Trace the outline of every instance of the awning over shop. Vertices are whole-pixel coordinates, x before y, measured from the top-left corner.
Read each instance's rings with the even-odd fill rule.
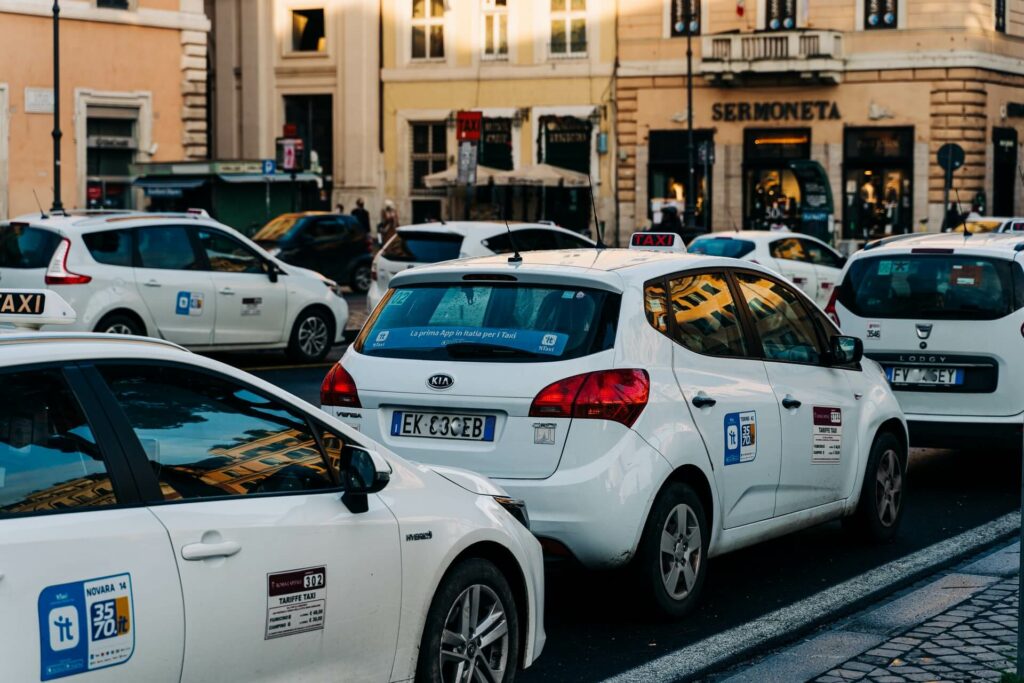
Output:
[[[499,172],[494,177],[494,185],[552,187],[587,187],[590,183],[586,174],[547,164],[536,164],[515,170]]]
[[[291,182],[292,178],[290,174],[284,173],[278,173],[273,175],[253,174],[218,174],[219,179],[229,183],[263,183],[270,182],[274,183]],[[320,175],[312,173],[297,173],[295,177],[296,182],[316,182],[319,188],[322,182]]]
[[[197,188],[203,185],[208,179],[199,178],[155,176],[151,177],[143,176],[138,178],[133,182],[133,186],[143,189],[146,195],[152,197],[181,197],[184,190]]]
[[[430,174],[423,177],[424,184],[429,188],[440,188],[458,185],[458,167],[454,165],[445,170]],[[476,185],[486,185],[490,183],[491,179],[504,172],[503,171],[478,164],[476,172]]]

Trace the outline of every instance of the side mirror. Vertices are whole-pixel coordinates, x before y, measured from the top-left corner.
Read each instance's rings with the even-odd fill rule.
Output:
[[[280,272],[276,264],[270,261],[264,261],[264,269],[267,275],[270,282],[275,283],[278,281],[278,277]]]
[[[859,362],[863,357],[863,342],[858,337],[842,336],[833,336],[830,340],[830,347],[832,365],[851,365]]]
[[[353,513],[362,513],[368,510],[368,495],[378,493],[386,487],[390,480],[391,469],[386,460],[374,452],[355,446],[346,445],[342,451],[339,467],[339,475],[344,491],[342,500]]]

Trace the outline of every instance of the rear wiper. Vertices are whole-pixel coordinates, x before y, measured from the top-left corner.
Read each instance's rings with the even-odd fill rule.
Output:
[[[543,357],[543,354],[497,344],[469,342],[460,342],[453,344],[449,344],[444,347],[451,354],[463,357],[500,356],[527,358]]]

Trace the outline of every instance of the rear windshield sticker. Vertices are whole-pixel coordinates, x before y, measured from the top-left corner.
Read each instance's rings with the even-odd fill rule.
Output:
[[[122,664],[131,659],[135,644],[133,601],[130,573],[114,575],[46,587],[39,593],[38,608],[40,646],[40,679],[45,681]]]
[[[841,408],[813,406],[812,460],[813,464],[838,464],[841,458],[842,446],[842,412]]]
[[[540,354],[558,356],[564,352],[569,338],[568,334],[533,330],[523,330],[494,328],[442,326],[396,328],[379,332],[369,344],[369,350],[436,348],[461,343],[493,345]]]
[[[326,605],[326,570],[324,566],[320,566],[283,572],[268,574],[267,613],[265,639],[271,639],[314,630],[323,630],[324,626]]]
[[[725,442],[724,465],[731,465],[752,462],[756,456],[756,441],[757,437],[756,418],[756,410],[726,414],[724,418],[724,430]]]
[[[204,293],[200,292],[194,292],[182,291],[177,293],[175,313],[178,315],[195,316],[202,316],[203,310]]]
[[[388,301],[389,305],[398,306],[403,306],[411,296],[413,292],[407,289],[405,290],[396,290],[392,296]]]
[[[881,332],[882,330],[881,323],[877,322],[869,322],[867,328],[867,339],[872,340],[876,340],[881,339]]]
[[[878,266],[878,275],[883,276],[891,274],[892,270],[892,262],[888,260],[882,260]]]
[[[953,264],[950,273],[950,284],[957,286],[969,286],[976,287],[982,284],[984,268],[979,265],[971,265]]]

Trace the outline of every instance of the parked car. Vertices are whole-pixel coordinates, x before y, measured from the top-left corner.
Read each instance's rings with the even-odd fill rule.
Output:
[[[962,233],[966,231],[973,234],[982,233],[991,233],[1024,232],[1024,217],[974,217],[966,219],[963,223],[951,228],[949,232],[957,232]]]
[[[340,283],[347,284],[354,292],[365,293],[370,285],[371,264],[373,259],[374,244],[371,237],[354,216],[320,212],[285,213],[263,226],[252,238],[270,254],[287,263],[318,272]]]
[[[699,237],[689,245],[689,253],[737,258],[762,264],[787,278],[822,307],[827,305],[846,259],[824,242],[811,236],[789,232],[761,231],[727,231]]]
[[[367,309],[372,311],[388,288],[390,280],[394,275],[409,268],[448,260],[482,255],[511,253],[518,248],[519,252],[593,247],[595,243],[590,239],[572,231],[546,223],[523,223],[451,221],[443,223],[434,223],[400,227],[375,258],[367,300]]]

